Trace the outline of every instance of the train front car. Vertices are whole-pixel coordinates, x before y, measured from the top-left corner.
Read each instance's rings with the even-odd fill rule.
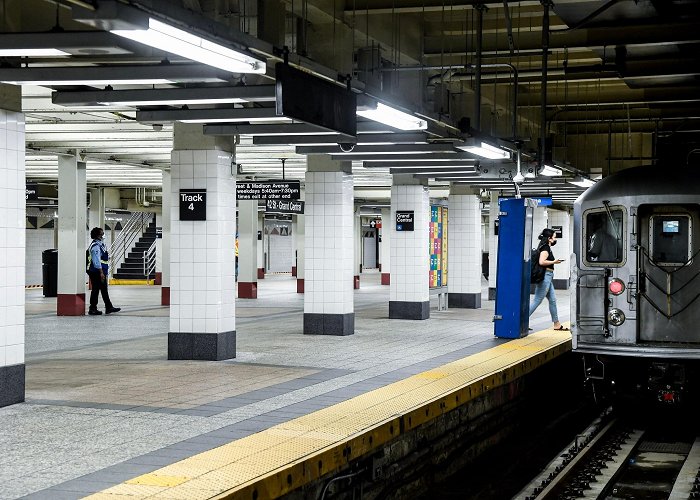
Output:
[[[574,255],[572,262],[572,287],[571,314],[574,351],[584,355],[584,366],[587,380],[607,391],[617,392],[640,391],[663,403],[682,403],[696,376],[700,356],[700,172],[688,169],[667,169],[656,167],[638,167],[624,170],[601,180],[579,197],[574,206]]]

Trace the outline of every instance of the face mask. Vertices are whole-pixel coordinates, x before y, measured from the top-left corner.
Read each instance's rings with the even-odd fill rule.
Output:
[[[557,243],[556,239],[555,241],[552,242],[551,241],[550,246],[555,246]]]

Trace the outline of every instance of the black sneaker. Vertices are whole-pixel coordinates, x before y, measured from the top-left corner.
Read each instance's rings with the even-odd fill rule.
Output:
[[[118,312],[122,309],[121,308],[113,307],[106,310],[106,314],[109,314]]]
[[[89,315],[102,315],[102,312],[100,310],[94,309],[95,310],[91,309],[88,312]]]

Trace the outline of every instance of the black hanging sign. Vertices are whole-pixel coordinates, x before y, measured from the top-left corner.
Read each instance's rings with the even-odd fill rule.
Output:
[[[414,231],[414,211],[396,211],[396,231]]]
[[[38,198],[38,185],[35,183],[26,183],[25,196],[25,200],[37,200]]]
[[[266,202],[266,213],[296,214],[304,214],[304,201],[292,200],[284,200],[268,199]]]
[[[300,197],[301,190],[299,181],[260,181],[258,182],[237,182],[236,186],[237,200],[268,200],[272,199],[279,200],[298,200]]]
[[[562,238],[563,236],[563,227],[561,226],[556,226],[554,225],[550,228],[554,231],[557,238]]]
[[[181,189],[179,192],[179,213],[181,221],[206,221],[206,189]]]

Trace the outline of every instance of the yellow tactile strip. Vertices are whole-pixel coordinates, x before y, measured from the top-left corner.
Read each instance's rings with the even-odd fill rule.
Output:
[[[88,497],[92,499],[124,499],[147,498],[160,499],[255,498],[259,500],[278,497],[339,468],[395,438],[401,433],[416,427],[477,397],[491,389],[516,379],[571,349],[571,333],[545,330],[419,374],[279,425],[143,475]]]

